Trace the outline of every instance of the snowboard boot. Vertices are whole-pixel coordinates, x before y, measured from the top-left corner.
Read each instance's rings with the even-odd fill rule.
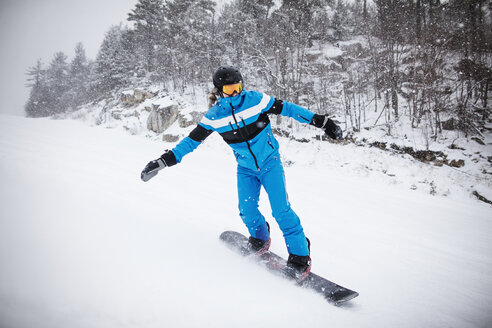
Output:
[[[310,274],[311,266],[311,261],[310,254],[306,256],[302,256],[291,254],[289,254],[286,269],[286,273],[296,280],[299,283],[305,279]],[[308,245],[309,253],[310,251],[310,239],[306,238]]]
[[[257,255],[261,255],[268,251],[269,248],[271,243],[271,238],[269,237],[267,241],[263,240],[250,236],[248,241],[251,248],[255,253]],[[270,231],[270,227],[268,223],[269,222],[266,222],[269,233]]]

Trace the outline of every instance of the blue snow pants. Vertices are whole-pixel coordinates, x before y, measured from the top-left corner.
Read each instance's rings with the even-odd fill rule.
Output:
[[[308,245],[298,216],[291,208],[286,190],[285,176],[282,164],[278,156],[272,156],[263,166],[260,171],[255,171],[238,165],[237,175],[239,207],[240,215],[243,221],[247,227],[251,236],[263,240],[268,240],[269,234],[264,216],[259,212],[258,205],[261,186],[263,186],[268,195],[273,215],[283,233],[289,254],[304,256],[309,255]]]

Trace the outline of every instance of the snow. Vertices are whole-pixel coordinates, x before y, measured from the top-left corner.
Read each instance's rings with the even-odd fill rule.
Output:
[[[439,168],[376,149],[322,142],[301,143],[279,137],[290,200],[312,242],[313,271],[359,292],[360,296],[345,306],[331,306],[319,296],[272,275],[250,260],[239,257],[221,244],[217,236],[224,230],[246,231],[238,217],[234,157],[219,135],[214,134],[179,165],[162,171],[146,184],[139,179],[141,168],[172,145],[144,137],[144,133],[134,136],[123,130],[89,126],[85,121],[33,119],[0,115],[0,320],[1,327],[251,327],[490,327],[492,323],[492,212],[490,206],[470,196],[469,185],[478,183],[481,191],[490,193],[490,181],[481,182],[448,167]],[[278,226],[272,224],[272,250],[286,257],[285,246]],[[260,208],[270,222],[274,223],[266,195],[262,194]],[[430,193],[432,188],[438,189],[433,197]]]

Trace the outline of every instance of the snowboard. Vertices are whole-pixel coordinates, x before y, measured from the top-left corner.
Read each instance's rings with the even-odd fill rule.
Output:
[[[311,272],[305,279],[300,282],[296,280],[289,267],[285,266],[287,261],[280,256],[270,251],[267,251],[260,255],[256,255],[254,250],[252,250],[247,237],[240,233],[233,231],[225,231],[219,237],[229,248],[244,256],[252,256],[265,267],[270,271],[279,275],[289,280],[295,281],[297,285],[314,291],[322,295],[327,301],[336,305],[340,305],[360,295],[354,291],[339,285]]]

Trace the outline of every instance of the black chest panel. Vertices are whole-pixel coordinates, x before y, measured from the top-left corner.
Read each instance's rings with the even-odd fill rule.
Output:
[[[239,143],[248,141],[256,137],[270,122],[268,115],[266,113],[262,113],[255,122],[244,126],[244,121],[238,121],[239,128],[235,124],[231,124],[232,130],[220,134],[226,143],[231,144]]]

